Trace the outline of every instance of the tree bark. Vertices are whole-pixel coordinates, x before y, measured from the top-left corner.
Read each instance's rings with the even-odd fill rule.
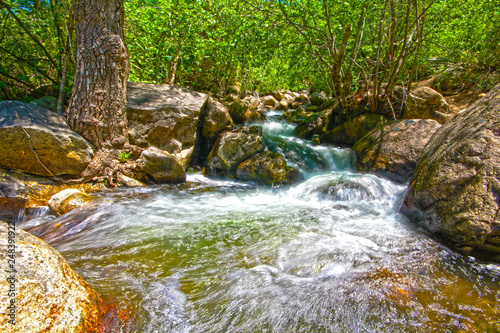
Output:
[[[67,115],[67,121],[70,127],[99,149],[119,149],[128,143],[127,130],[127,123],[125,110],[126,104],[126,88],[129,72],[128,52],[124,40],[123,26],[124,18],[123,0],[80,0],[74,2],[77,56],[73,92],[69,104]]]

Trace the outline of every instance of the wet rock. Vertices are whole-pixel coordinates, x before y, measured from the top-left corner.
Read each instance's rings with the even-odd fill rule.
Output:
[[[409,180],[422,153],[423,149],[433,134],[441,126],[436,121],[425,119],[417,119],[415,120],[404,120],[392,122],[379,126],[372,130],[355,144],[353,148],[356,157],[355,166],[358,170],[375,173],[386,177],[392,180],[403,183]]]
[[[210,141],[215,142],[220,133],[221,133],[225,130],[232,128],[233,122],[229,112],[228,108],[221,103],[213,99],[210,99],[207,106],[205,115],[202,127],[202,135]]]
[[[141,187],[145,186],[145,184],[137,180],[122,174],[123,173],[118,172],[117,175],[117,182],[126,187]]]
[[[66,189],[51,197],[48,202],[49,208],[59,216],[64,214],[76,208],[81,207],[92,201],[92,197],[91,196],[76,189]]]
[[[476,250],[497,253],[497,262],[500,254],[500,221],[499,217],[500,167],[500,85],[497,85],[489,94],[442,126],[434,135],[426,147],[418,164],[412,178],[402,211],[415,223],[429,231],[432,235],[443,240],[455,249],[461,249],[465,252]]]
[[[279,91],[272,91],[268,94],[275,98],[276,101],[278,102],[284,99],[284,96],[283,92]]]
[[[328,122],[332,109],[328,109],[323,111],[314,113],[303,120],[299,122],[294,130],[294,135],[300,138],[306,139],[310,140],[313,135],[321,135],[326,132],[328,126]]]
[[[321,135],[320,139],[320,143],[331,143],[353,145],[371,130],[379,125],[387,122],[386,118],[380,115],[374,114],[365,114],[349,120],[343,124]]]
[[[442,95],[436,91],[428,87],[423,86],[417,88],[411,92],[407,99],[406,106],[403,113],[402,119],[433,119],[442,124],[446,122],[452,116],[450,107]]]
[[[264,106],[268,106],[273,107],[277,104],[277,101],[273,96],[269,95],[268,95],[261,98],[261,102]]]
[[[0,332],[97,332],[100,323],[103,315],[100,308],[101,300],[98,294],[77,274],[71,269],[64,258],[54,249],[43,241],[18,228],[13,233],[6,223],[0,222],[0,260],[7,265],[8,243],[9,235],[15,234],[16,255],[15,260],[15,287],[16,291],[15,304],[16,308],[15,319],[15,327],[8,323],[9,317],[2,314],[0,321]],[[11,280],[6,279],[8,273],[4,272],[5,277],[0,278],[0,289],[5,291],[2,297],[2,311],[7,311],[7,303],[9,299],[6,291],[10,289]]]
[[[62,175],[77,176],[83,171],[93,158],[94,152],[92,146],[82,137],[67,126],[62,116],[36,105],[11,101],[2,101],[0,105],[0,167],[44,176],[51,176],[51,173],[56,176]]]
[[[284,158],[281,154],[269,151],[265,151],[255,155],[241,163],[236,170],[236,178],[240,180],[249,181],[254,181],[265,184],[285,184],[296,181],[298,180],[299,174],[298,170],[288,166]]]
[[[156,147],[171,154],[177,154],[184,150],[194,147],[197,136],[197,128],[200,115],[206,104],[209,96],[183,88],[170,86],[165,84],[159,85],[145,83],[129,82],[127,88],[127,115],[130,143],[146,148],[151,146]]]
[[[156,183],[178,183],[186,181],[186,172],[175,156],[159,149],[155,147],[150,147],[143,151],[141,156],[137,161],[138,167],[144,172],[153,178]]]
[[[234,171],[238,166],[242,162],[248,158],[264,150],[265,146],[264,140],[260,128],[244,128],[242,129],[224,132],[217,140],[213,149],[210,153],[207,160],[207,167],[204,173],[206,175],[225,175],[230,171]]]
[[[359,183],[352,180],[334,180],[325,185],[321,186],[317,190],[321,198],[334,200],[339,201],[345,201],[362,200],[371,199],[380,196],[379,192],[372,189],[364,184]]]

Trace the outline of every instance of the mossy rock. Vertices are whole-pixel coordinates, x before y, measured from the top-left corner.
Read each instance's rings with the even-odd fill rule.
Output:
[[[353,145],[371,130],[376,127],[387,122],[386,118],[384,116],[375,114],[365,114],[349,120],[343,124],[321,135],[320,139],[320,143],[331,143],[338,144]]]
[[[241,163],[236,170],[236,178],[240,180],[258,182],[264,184],[287,184],[298,180],[299,174],[298,170],[287,165],[286,161],[282,155],[278,153],[274,153],[270,151],[266,151],[255,155]]]

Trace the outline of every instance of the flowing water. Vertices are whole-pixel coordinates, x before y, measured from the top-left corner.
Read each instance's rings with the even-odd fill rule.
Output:
[[[40,236],[62,253],[72,267],[101,294],[127,309],[128,320],[114,323],[113,331],[134,332],[500,332],[500,269],[498,265],[477,263],[474,259],[455,254],[412,227],[398,212],[406,187],[373,175],[357,173],[350,168],[351,154],[349,149],[319,146],[291,137],[293,126],[272,118],[262,126],[269,149],[283,153],[292,164],[301,169],[303,181],[291,186],[264,186],[230,180],[210,179],[198,174],[189,175],[186,184],[109,191],[100,195],[94,206],[74,211],[57,219],[46,212],[20,225]]]

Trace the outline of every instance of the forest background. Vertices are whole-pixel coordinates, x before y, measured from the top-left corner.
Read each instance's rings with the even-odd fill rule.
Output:
[[[130,58],[130,81],[173,84],[221,96],[235,89],[265,92],[278,89],[324,91],[342,101],[353,92],[363,88],[373,91],[373,96],[390,95],[395,86],[410,87],[411,83],[435,75],[449,76],[450,80],[460,79],[456,87],[487,91],[497,82],[500,59],[500,0],[379,0],[365,1],[309,0],[291,1],[161,0],[125,0],[125,36]],[[59,110],[67,103],[71,93],[76,58],[74,18],[71,0],[0,0],[0,100],[16,100],[29,101],[49,94],[59,99]]]

